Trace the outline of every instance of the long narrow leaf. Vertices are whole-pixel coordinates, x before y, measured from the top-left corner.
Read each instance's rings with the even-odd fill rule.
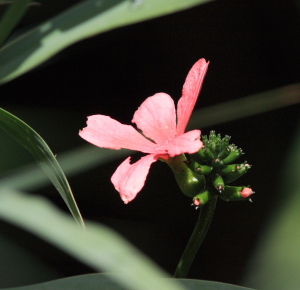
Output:
[[[61,279],[44,283],[16,288],[2,289],[3,290],[63,290],[67,289],[78,290],[122,290],[127,289],[118,285],[104,275],[102,274],[91,274],[85,275]],[[178,279],[187,289],[192,290],[249,290],[251,289],[238,286],[218,282],[198,280]]]
[[[134,152],[126,149],[118,150],[113,150],[101,148],[88,144],[72,150],[63,153],[58,155],[57,158],[64,172],[69,176],[73,176],[94,168],[111,162],[117,160],[130,154],[134,154]],[[7,187],[20,190],[35,190],[49,184],[49,180],[34,163],[16,169],[6,176],[1,178],[0,179],[0,187]]]
[[[277,200],[277,205],[274,209],[270,219],[264,225],[261,231],[260,239],[249,263],[247,276],[245,278],[245,284],[253,286],[259,289],[271,290],[276,289],[299,289],[300,285],[300,278],[299,274],[300,264],[300,233],[299,229],[300,213],[300,181],[299,177],[300,171],[300,120],[299,118],[297,129],[294,136],[291,137],[293,141],[289,147],[288,154],[283,168],[280,168],[280,195],[272,197]]]
[[[190,129],[198,128],[203,129],[207,127],[212,126],[246,117],[296,104],[300,102],[300,84],[293,84],[272,90],[249,96],[195,111],[192,116],[189,126]],[[81,147],[59,155],[58,159],[65,173],[71,176],[110,162],[129,154],[128,150],[115,150],[103,149],[90,145],[86,145]],[[47,178],[39,172],[31,165],[17,169],[13,174],[0,179],[0,186],[9,187],[16,189],[28,190],[37,189],[45,185],[49,182]]]
[[[3,42],[4,42],[11,32],[19,22],[28,9],[28,4],[32,1],[30,0],[14,0],[10,6],[2,17],[0,23],[0,46],[2,46]]]
[[[285,86],[253,95],[245,97],[219,104],[203,109],[195,111],[189,124],[190,128],[200,127],[201,128],[212,126],[227,122],[232,121],[262,113],[292,105],[299,104],[300,102],[300,84],[298,83]]]
[[[69,216],[56,208],[51,203],[41,196],[26,195],[20,192],[9,189],[3,189],[0,193],[0,218],[1,218],[26,230],[51,243],[94,269],[116,274],[112,278],[126,289],[139,290],[152,290],[156,289],[171,290],[182,290],[187,289],[175,280],[162,278],[167,277],[167,274],[127,242],[120,236],[106,227],[95,223],[87,222],[85,231],[78,227]],[[64,289],[74,289],[72,287]],[[83,289],[91,289],[87,287]]]
[[[109,30],[122,26],[127,25],[145,20],[189,8],[193,6],[211,1],[212,0],[150,0],[141,0],[137,1],[133,0],[89,0],[81,3],[43,24],[17,39],[3,48],[0,52],[0,84],[5,83],[21,75],[42,63],[63,49],[78,41]]]
[[[84,226],[82,218],[74,198],[70,187],[65,175],[55,157],[46,143],[38,133],[37,133],[29,126],[21,120],[16,117],[3,109],[0,108],[0,128],[2,129],[23,146],[32,154],[40,166],[46,173],[53,184],[61,195],[78,224]]]

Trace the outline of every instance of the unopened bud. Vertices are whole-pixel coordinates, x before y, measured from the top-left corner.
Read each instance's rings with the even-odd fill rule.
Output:
[[[251,167],[247,162],[242,163],[244,164],[238,164],[228,165],[224,167],[221,171],[221,173],[225,182],[226,183],[230,183],[234,181],[246,173]]]
[[[201,165],[197,162],[192,159],[188,160],[187,159],[186,163],[188,167],[198,174],[202,175],[206,175],[210,173],[212,170],[212,168],[210,166],[206,165]]]
[[[223,176],[217,175],[215,175],[212,179],[212,183],[215,189],[220,193],[222,192],[225,186],[224,181],[222,177]]]
[[[201,148],[197,153],[191,154],[190,153],[191,158],[201,164],[206,163],[206,156],[204,152],[204,148]]]
[[[223,164],[226,165],[231,163],[241,156],[243,153],[242,149],[241,149],[236,146],[232,145],[231,144],[228,148],[230,149],[230,152],[228,156],[222,160]]]
[[[213,194],[210,192],[212,191],[210,191],[206,189],[207,190],[204,190],[198,194],[193,198],[193,205],[195,205],[197,207],[203,206],[205,204],[210,200]]]
[[[220,198],[226,201],[234,201],[247,200],[253,193],[252,189],[247,187],[239,186],[225,186],[224,190],[223,191],[220,195]]]
[[[245,197],[245,199],[248,198],[254,193],[251,188],[244,188],[241,193],[244,199]]]

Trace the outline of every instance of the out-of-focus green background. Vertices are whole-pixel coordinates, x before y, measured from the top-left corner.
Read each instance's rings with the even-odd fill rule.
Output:
[[[117,29],[83,41],[66,49],[37,69],[15,80],[0,87],[1,106],[24,120],[43,136],[58,158],[65,152],[87,143],[78,137],[78,131],[85,126],[86,116],[94,114],[108,115],[124,123],[129,124],[135,111],[145,98],[158,92],[167,92],[177,101],[180,96],[183,83],[187,73],[195,61],[203,57],[211,62],[205,82],[196,107],[204,109],[214,105],[299,82],[299,6],[293,0],[255,1],[216,1],[178,13]],[[300,204],[297,195],[299,180],[299,168],[291,166],[299,163],[297,156],[296,135],[299,130],[299,104],[204,128],[202,134],[208,134],[211,129],[232,136],[232,141],[246,151],[245,158],[253,167],[249,173],[238,182],[243,185],[250,185],[256,192],[251,203],[227,203],[220,201],[211,228],[190,272],[189,278],[212,280],[265,289],[283,289],[287,282],[291,283],[287,289],[297,289],[300,266],[300,240],[297,226],[300,220],[297,208]],[[120,233],[170,273],[174,271],[196,221],[198,213],[190,206],[191,200],[180,193],[171,172],[165,164],[157,163],[152,166],[146,185],[133,202],[125,206],[110,182],[110,177],[123,159],[119,159],[100,167],[96,167],[68,178],[84,218],[107,224]],[[93,271],[62,252],[28,233],[1,221],[0,252],[0,287],[18,286],[78,274],[89,273]],[[31,155],[1,131],[0,150],[1,154],[0,173],[3,178],[20,166],[33,162]],[[38,24],[72,5],[74,1],[46,1],[31,7],[17,29],[18,33]],[[33,190],[31,194],[42,194],[64,210],[65,206],[51,185]],[[281,226],[271,229],[272,221],[281,222]],[[283,103],[291,101],[282,94]],[[20,274],[11,276],[12,271]],[[274,253],[281,253],[276,259]],[[227,115],[234,114],[228,110]]]

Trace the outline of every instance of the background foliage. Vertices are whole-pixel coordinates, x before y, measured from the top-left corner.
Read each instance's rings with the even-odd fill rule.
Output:
[[[132,203],[124,205],[110,183],[110,177],[127,152],[102,150],[88,145],[78,137],[78,130],[85,126],[86,116],[99,113],[109,115],[128,125],[135,110],[145,98],[157,92],[168,92],[176,101],[180,96],[182,85],[189,69],[196,60],[203,57],[211,61],[209,69],[191,126],[202,130],[206,134],[212,129],[232,136],[232,141],[245,150],[247,161],[254,166],[241,182],[249,183],[256,192],[252,203],[219,203],[213,224],[191,270],[189,278],[219,281],[263,289],[282,289],[282,283],[289,282],[289,289],[298,289],[299,254],[297,228],[299,216],[291,214],[297,212],[299,188],[296,184],[299,170],[295,165],[299,147],[293,143],[299,130],[299,86],[293,84],[299,82],[299,11],[295,1],[215,1],[177,13],[120,28],[86,39],[65,49],[34,70],[0,87],[1,106],[29,124],[44,138],[57,157],[66,173],[84,218],[107,225],[118,232],[172,275],[198,215],[190,206],[190,200],[181,194],[169,169],[163,164],[154,164],[144,189]],[[1,220],[0,253],[1,272],[0,287],[13,287],[81,274],[95,272],[94,268],[80,262],[72,256],[7,221]],[[1,176],[2,192],[4,186],[27,191],[33,197],[42,195],[62,210],[67,210],[60,197],[32,162],[31,155],[1,131]],[[50,1],[30,7],[15,31],[13,38],[72,6],[74,1]],[[141,5],[151,2],[145,0],[125,2]],[[6,65],[8,58],[0,55],[0,63]],[[256,95],[244,103],[244,96]],[[61,40],[54,40],[59,47]],[[292,262],[292,269],[285,267]]]

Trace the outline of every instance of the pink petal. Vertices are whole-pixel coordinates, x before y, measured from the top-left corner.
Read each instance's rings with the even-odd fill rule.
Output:
[[[183,134],[189,121],[200,91],[209,63],[204,60],[206,59],[201,59],[195,63],[189,72],[183,87],[182,96],[178,102],[177,111],[177,135]]]
[[[112,176],[111,180],[114,185],[116,190],[119,191],[121,198],[124,202],[126,204],[134,199],[139,191],[143,188],[147,176],[152,163],[157,161],[157,157],[153,153],[143,157],[140,160],[133,164],[130,164],[131,157],[129,157],[120,165]]]
[[[198,152],[203,146],[203,144],[200,139],[201,131],[199,130],[193,130],[176,137],[174,139],[171,143],[166,146],[160,146],[156,148],[157,152],[159,151],[160,155],[164,150],[165,155],[166,153],[171,157],[185,153],[189,153],[192,154]]]
[[[93,144],[100,147],[112,149],[118,149],[125,148],[140,151],[146,153],[154,153],[156,145],[152,142],[148,140],[131,126],[129,125],[124,125],[113,119],[107,116],[101,115],[94,115],[88,117],[87,125],[84,129],[80,131],[79,135],[84,139]]]
[[[176,118],[175,107],[173,99],[168,95],[164,93],[158,93],[153,96],[147,98],[138,109],[135,113],[132,122],[136,123],[137,127],[142,130],[144,135],[155,141],[158,144],[166,144],[175,137],[176,131]]]

